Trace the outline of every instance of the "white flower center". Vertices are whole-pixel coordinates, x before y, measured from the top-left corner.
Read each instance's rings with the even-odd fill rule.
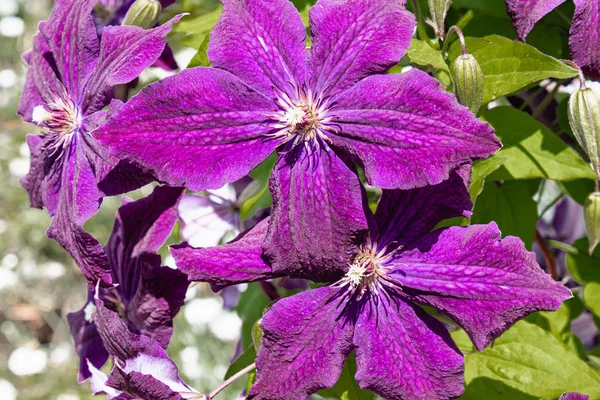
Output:
[[[89,302],[85,307],[83,311],[84,311],[84,316],[86,321],[90,323],[92,322],[93,318],[93,313],[96,311],[97,307],[91,302]]]
[[[300,124],[304,121],[307,116],[307,114],[302,107],[295,107],[290,109],[289,109],[285,112],[284,116],[286,120],[286,123],[290,126],[295,126]]]

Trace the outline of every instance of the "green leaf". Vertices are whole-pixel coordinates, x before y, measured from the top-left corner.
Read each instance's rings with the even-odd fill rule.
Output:
[[[272,203],[272,199],[268,184],[272,169],[275,163],[277,158],[276,154],[272,154],[249,174],[254,180],[243,191],[240,195],[239,201],[240,205],[240,216],[242,220],[247,220],[253,217],[260,208],[269,207]]]
[[[450,332],[452,339],[457,346],[463,353],[467,353],[471,352],[475,350],[475,348],[469,337],[465,331],[461,329],[457,329]]]
[[[484,118],[494,129],[504,147],[491,157],[502,157],[506,159],[503,165],[488,178],[491,180],[504,180],[521,179],[546,178],[558,181],[566,181],[584,178],[594,178],[595,175],[587,163],[570,147],[544,125],[536,120],[528,114],[511,107],[496,107],[485,113]]]
[[[507,181],[502,184],[495,182],[488,182],[484,185],[484,189],[477,199],[471,220],[473,224],[486,224],[494,221],[498,224],[503,236],[513,235],[518,236],[523,240],[527,248],[531,250],[535,232],[535,228],[537,221],[537,208],[528,184],[526,181]]]
[[[264,293],[258,284],[254,283],[250,283],[245,291],[240,296],[236,311],[242,320],[242,347],[247,348],[253,346],[252,329],[256,321],[257,321],[262,317],[264,309],[270,304],[270,300]]]
[[[580,205],[584,205],[585,201],[589,194],[595,190],[595,182],[591,179],[579,179],[574,181],[564,182],[557,182],[559,189],[566,195],[570,197]]]
[[[596,282],[600,282],[600,248],[596,248],[591,257],[588,253],[589,250],[587,238],[581,238],[574,243],[573,246],[578,252],[578,254],[574,254],[568,253],[566,258],[567,268],[574,279],[581,283]]]
[[[437,70],[443,71],[449,74],[450,73],[449,68],[444,59],[440,51],[433,48],[424,41],[413,39],[407,51],[407,55],[409,59],[409,62],[420,66],[431,67]]]
[[[471,177],[470,194],[471,200],[474,204],[477,198],[482,192],[486,177],[499,168],[507,159],[501,156],[497,156],[495,157],[491,157],[487,159],[477,161],[473,164]]]
[[[208,44],[210,39],[210,35],[205,35],[204,39],[198,50],[197,54],[191,59],[187,67],[188,68],[192,68],[200,66],[207,67],[211,64],[207,54]]]
[[[230,366],[227,371],[223,379],[225,380],[229,378],[238,372],[255,362],[256,356],[256,351],[254,346],[250,346],[247,350],[242,353]]]
[[[527,44],[514,41],[502,36],[491,35],[481,38],[466,38],[467,50],[476,57],[480,64],[484,74],[485,83],[483,103],[517,92],[530,85],[548,78],[566,79],[577,75],[577,71],[554,58],[544,54],[535,48]],[[450,57],[451,61],[460,54],[460,45],[456,42],[451,45]]]
[[[374,393],[360,389],[360,388],[354,377],[356,373],[356,362],[354,354],[352,352],[347,359],[340,377],[336,383],[332,388],[323,390],[318,393],[319,395],[336,399],[345,400],[370,400],[374,399]]]
[[[221,16],[222,9],[221,5],[214,10],[198,16],[184,16],[178,23],[174,25],[172,31],[175,33],[182,33],[188,35],[179,42],[184,45],[196,49],[200,48],[206,37],[210,32]]]
[[[494,345],[479,353],[473,352],[465,356],[465,377],[466,389],[464,399],[555,399],[565,392],[572,391],[589,394],[593,398],[600,396],[600,373],[564,347],[562,343],[550,333],[533,324],[521,321],[495,341]]]
[[[483,1],[479,0],[453,0],[452,6],[458,8],[465,8],[474,10],[478,11],[482,11],[490,15],[499,17],[508,18],[508,15],[506,11],[506,6],[503,0],[487,0]]]
[[[583,298],[584,302],[587,307],[595,316],[600,318],[600,283],[592,282],[585,285],[583,292]]]

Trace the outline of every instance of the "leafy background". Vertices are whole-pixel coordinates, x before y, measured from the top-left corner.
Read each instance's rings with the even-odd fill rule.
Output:
[[[447,221],[446,225],[496,221],[505,235],[518,235],[538,256],[540,263],[573,290],[575,296],[555,313],[538,313],[517,324],[482,353],[476,352],[464,332],[447,323],[466,358],[464,399],[553,399],[568,391],[579,391],[600,399],[600,350],[598,339],[600,320],[600,250],[589,256],[583,226],[581,205],[594,186],[593,175],[568,126],[566,108],[568,95],[576,88],[575,71],[557,60],[569,57],[568,31],[575,6],[569,0],[540,21],[528,37],[527,44],[513,42],[515,32],[506,13],[503,0],[454,0],[446,25],[458,24],[467,36],[467,48],[479,61],[485,76],[484,104],[478,115],[492,125],[505,147],[488,159],[475,163],[471,191],[475,206],[472,218]],[[28,152],[24,142],[25,133],[36,128],[24,125],[14,114],[26,71],[19,55],[29,47],[38,22],[47,18],[52,5],[50,0],[0,0],[0,202],[0,399],[91,399],[87,383],[76,384],[77,362],[65,317],[84,303],[85,283],[78,269],[59,246],[43,235],[50,221],[45,212],[29,208],[27,196],[17,181],[28,171]],[[269,301],[258,285],[244,286],[221,295],[213,295],[205,284],[191,286],[184,309],[175,319],[175,334],[169,353],[179,365],[183,378],[200,391],[209,391],[221,382],[235,356],[243,352],[242,356],[231,368],[231,372],[253,362],[252,327]],[[181,67],[210,64],[205,54],[209,32],[221,13],[216,0],[182,0],[165,12],[164,19],[181,10],[191,13],[175,26],[170,40]],[[461,52],[456,40],[449,46],[447,59],[427,22],[427,0],[408,2],[418,15],[419,28],[406,57],[389,73],[399,73],[412,66],[429,72],[451,91],[450,64]],[[258,209],[271,203],[266,184],[269,172],[269,164],[252,173],[256,181],[241,206],[242,217],[249,219]],[[358,388],[353,378],[354,362],[351,357],[337,386],[321,393],[324,397],[347,399],[374,399],[373,395]],[[119,199],[108,198],[86,228],[103,242],[108,237]],[[220,396],[225,399],[236,398],[246,383],[239,381]],[[152,69],[143,74],[142,85],[165,76],[166,72]],[[309,0],[295,0],[306,23]],[[152,188],[145,188],[128,195],[135,198],[148,194]],[[378,192],[369,192],[374,207]],[[172,262],[163,248],[166,263]],[[179,240],[175,231],[171,243]],[[283,296],[292,293],[279,288]]]

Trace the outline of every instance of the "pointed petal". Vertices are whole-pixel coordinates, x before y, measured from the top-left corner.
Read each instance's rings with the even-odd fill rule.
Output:
[[[400,253],[392,263],[395,267],[391,275],[403,284],[403,289],[414,301],[431,306],[446,313],[468,333],[476,347],[480,350],[509,328],[517,321],[536,311],[556,311],[563,301],[571,297],[571,292],[560,283],[552,280],[536,262],[535,254],[527,251],[519,238],[510,236],[501,240],[501,233],[494,223],[487,225],[475,225],[468,227],[454,227],[434,231],[412,245],[413,249]]]
[[[507,11],[517,32],[517,40],[523,41],[528,34],[533,28],[535,24],[547,14],[564,2],[566,0],[506,0],[506,5]]]
[[[384,190],[375,214],[378,232],[377,241],[380,249],[394,242],[400,246],[404,246],[428,233],[444,219],[462,216],[467,217],[471,215],[472,204],[468,188],[470,179],[471,169],[470,164],[465,164],[450,174],[450,178],[439,184],[411,190]]]
[[[147,30],[133,26],[108,26],[103,29],[98,62],[93,74],[86,86],[85,91],[87,95],[83,103],[83,110],[87,114],[97,111],[108,105],[113,96],[112,89],[115,85],[128,83],[140,75],[142,71],[153,64],[161,54],[166,44],[166,36],[170,31],[172,27],[183,15],[178,15],[159,27]]]
[[[52,53],[61,80],[74,101],[78,105],[82,99],[83,90],[96,65],[100,50],[97,32],[91,14],[93,8],[98,0],[57,0],[54,6],[52,14],[46,23],[40,24],[40,32],[45,38]]]
[[[222,15],[212,32],[207,53],[213,66],[229,71],[241,79],[254,89],[270,97],[273,93],[272,86],[284,91],[291,88],[289,82],[298,86],[304,82],[306,50],[306,30],[294,5],[289,0],[225,0]]]
[[[356,379],[362,388],[370,390],[387,399],[394,400],[408,399],[415,400],[431,400],[455,398],[463,393],[463,357],[445,328],[441,323],[418,307],[410,304],[393,294],[389,297],[382,295],[378,299],[372,298],[366,302],[359,316],[354,334],[354,340],[357,368]]]
[[[45,178],[46,176],[44,168],[43,143],[43,138],[37,135],[27,135],[26,140],[30,150],[30,168],[28,174],[20,180],[21,185],[25,188],[29,195],[31,207],[42,208],[45,204],[44,199],[45,195],[43,187]]]
[[[108,376],[88,362],[88,367],[91,374],[90,378],[91,390],[93,395],[106,394],[109,400],[117,399],[122,400],[129,399],[131,398],[127,395],[106,385],[107,379],[108,381]]]
[[[600,80],[600,0],[575,0],[576,9],[570,31],[570,36],[569,43],[573,61],[581,67],[586,75],[591,79],[595,81]]]
[[[344,294],[346,289],[339,289],[328,287],[322,287],[317,289],[301,293],[282,299],[275,303],[262,319],[263,338],[256,361],[257,369],[257,380],[247,399],[304,399],[321,389],[333,386],[340,375],[346,358],[352,350],[352,338],[354,330],[354,322],[344,314],[347,298]]]
[[[346,271],[357,250],[355,239],[360,232],[368,228],[363,207],[364,197],[363,189],[356,173],[352,170],[328,148],[320,148],[317,153],[309,155],[304,147],[280,157],[273,170],[270,183],[270,188],[273,198],[273,208],[269,230],[264,246],[266,256],[272,263],[274,272],[318,281],[335,280]],[[294,160],[290,157],[297,154]]]
[[[448,178],[450,172],[458,166],[473,159],[486,157],[500,148],[500,144],[489,125],[479,120],[466,108],[460,105],[452,94],[443,91],[437,81],[423,72],[414,69],[406,73],[377,76],[366,78],[336,98],[337,106],[335,113],[339,118],[336,122],[341,132],[329,135],[334,144],[353,154],[364,166],[366,177],[370,184],[390,189],[407,189],[440,183]]]
[[[397,63],[403,56],[410,43],[415,25],[415,17],[406,10],[403,1],[371,0],[319,0],[309,13],[312,44],[309,56],[309,68],[316,90],[324,90],[331,86],[337,91],[347,89],[363,78],[373,74],[383,73]]]
[[[254,228],[243,233],[230,243],[214,247],[202,248],[194,248],[184,244],[171,247],[171,252],[179,269],[188,275],[189,280],[196,281],[209,282],[213,290],[217,291],[231,285],[274,278],[280,276],[273,272],[262,256],[263,251],[262,247],[269,223],[268,218],[258,223]]]
[[[274,151],[279,142],[266,140],[264,135],[270,129],[262,125],[274,104],[270,100],[254,91],[229,73],[215,68],[192,68],[148,86],[121,108],[107,124],[95,131],[94,136],[117,156],[137,163],[163,181],[175,186],[184,186],[194,190],[215,189],[243,177]]]

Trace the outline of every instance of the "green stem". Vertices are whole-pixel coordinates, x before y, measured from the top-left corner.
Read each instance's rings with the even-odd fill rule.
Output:
[[[550,239],[546,242],[552,247],[565,252],[572,255],[580,255],[580,253],[578,249],[571,245],[558,241]]]

